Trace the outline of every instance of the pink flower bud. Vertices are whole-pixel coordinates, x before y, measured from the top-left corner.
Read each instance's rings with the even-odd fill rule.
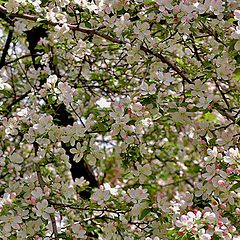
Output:
[[[235,211],[236,214],[239,215],[240,215],[240,208],[236,208]]]
[[[220,164],[216,164],[216,169],[220,169],[221,168]]]
[[[17,194],[15,193],[17,192],[12,192],[10,195],[11,198],[15,198]]]
[[[188,206],[188,210],[191,211],[193,210],[193,207],[192,206]]]
[[[210,224],[209,223],[208,228],[209,230],[213,230],[214,229],[214,225]]]
[[[183,236],[184,235],[184,231],[183,230],[179,230],[178,233],[179,236]]]
[[[30,201],[32,205],[35,205],[36,203],[36,198],[32,196],[31,195]]]
[[[222,227],[224,225],[222,221],[218,221],[218,226]]]
[[[225,203],[221,204],[220,205],[221,209],[226,210],[227,207]]]
[[[235,232],[236,231],[236,227],[235,226],[231,226],[228,228],[232,231],[230,232]]]
[[[192,233],[194,234],[198,232],[198,230],[196,226],[194,226],[191,230]]]
[[[199,210],[195,209],[193,211],[195,215],[199,212],[197,211]]]
[[[228,230],[227,232],[226,230],[222,232],[223,237],[224,236],[227,236],[228,234]]]
[[[165,196],[165,194],[163,193],[161,193],[159,194],[160,198],[164,198]]]
[[[46,196],[49,196],[50,192],[50,190],[46,185],[44,188],[44,192]]]
[[[218,180],[218,184],[220,187],[224,187],[225,185],[225,181],[223,180]]]
[[[42,240],[42,238],[40,236],[36,235],[34,239],[37,240]]]

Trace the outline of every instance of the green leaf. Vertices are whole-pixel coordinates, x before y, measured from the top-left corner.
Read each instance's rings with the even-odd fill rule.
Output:
[[[229,45],[229,51],[233,51],[234,49],[234,47],[237,41],[236,39],[231,39],[233,40],[230,40],[228,47]]]
[[[154,100],[150,95],[149,97],[145,97],[141,99],[141,103],[144,105],[150,104],[154,102],[153,100]]]
[[[8,114],[9,112],[10,111],[6,108],[2,107],[0,107],[0,113],[3,114]]]
[[[157,2],[152,0],[151,0],[148,0],[144,1],[144,4],[147,5],[155,4]]]
[[[208,121],[212,121],[216,119],[216,117],[213,113],[209,112],[208,112],[204,114],[204,119]]]
[[[237,22],[237,19],[233,18],[229,18],[228,21],[229,22]]]
[[[60,233],[59,235],[58,233],[58,238],[61,238],[66,240],[70,240],[73,238],[68,236],[67,237],[66,233]]]
[[[151,212],[150,208],[145,208],[147,209],[143,209],[140,215],[139,219],[141,220],[150,212]]]
[[[208,141],[210,146],[214,146],[216,143],[217,138],[215,137],[212,138]]]
[[[239,182],[235,184],[230,188],[230,191],[233,191],[239,188],[240,188],[240,182]]]
[[[85,26],[88,28],[91,28],[92,26],[90,22],[85,22]]]
[[[240,81],[240,68],[238,68],[234,71],[233,75],[233,79],[237,81]]]
[[[240,183],[240,175],[236,174],[233,174],[228,177],[228,179],[232,181],[239,181]]]
[[[234,58],[237,62],[237,64],[240,64],[240,55],[238,53]],[[236,44],[235,42],[234,46]],[[238,68],[237,70],[239,70]]]
[[[239,125],[240,125],[240,117],[236,119],[235,123]]]
[[[108,129],[108,125],[104,124],[106,123],[99,122],[97,125],[97,130],[100,131],[107,131]]]

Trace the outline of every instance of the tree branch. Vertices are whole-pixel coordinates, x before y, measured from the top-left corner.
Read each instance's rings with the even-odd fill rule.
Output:
[[[88,207],[90,206],[85,207],[81,207],[75,206],[71,204],[58,203],[52,202],[51,203],[52,205],[58,207],[70,208],[72,209],[84,211],[90,211],[103,212],[107,212],[121,214],[121,213],[124,214],[128,212],[130,211],[128,210],[114,209],[104,208],[100,209],[94,208]]]
[[[31,54],[28,54],[21,56],[9,61],[5,62],[5,66],[13,63],[25,58],[30,57],[33,55]],[[43,54],[35,54],[35,56],[40,56]]]
[[[216,85],[216,86],[220,93],[228,109],[230,109],[230,105],[227,99],[220,86],[215,78],[214,77],[214,81]]]
[[[164,63],[165,63],[171,68],[179,75],[183,78],[182,79],[186,81],[190,84],[193,82],[185,75],[185,73],[181,70],[174,64],[160,53],[156,53],[149,49],[143,46],[141,46],[140,49],[146,53],[150,54],[158,58]]]
[[[10,104],[6,107],[8,111],[9,110],[10,111],[12,107],[20,101],[24,99],[31,91],[30,89],[29,91],[28,91],[21,96],[16,99]]]
[[[0,62],[0,69],[4,66],[5,66],[6,61],[6,57],[10,46],[11,40],[12,42],[13,33],[13,29],[9,29],[8,36],[3,50]]]
[[[91,28],[93,29],[80,27],[79,28],[78,24],[67,24],[70,29],[74,31],[80,31],[80,32],[92,35],[96,35],[105,39],[113,43],[120,44],[125,44],[127,43],[118,38],[114,37],[112,37],[103,33],[99,32],[99,30],[105,28],[105,26],[101,26],[97,28]],[[153,51],[141,45],[140,49],[145,52],[145,53],[150,54],[156,57],[166,64],[171,68],[186,81],[189,83],[193,82],[186,76],[184,72],[177,67],[177,66],[164,56],[160,53],[156,53]],[[31,15],[27,14],[13,13],[8,13],[6,8],[0,5],[0,12],[7,14],[8,14],[12,17],[24,19],[37,22],[39,18],[36,16]],[[53,26],[61,25],[61,24],[46,20],[44,20],[40,22]]]

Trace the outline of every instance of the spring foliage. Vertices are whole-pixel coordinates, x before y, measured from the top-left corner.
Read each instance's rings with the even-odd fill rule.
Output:
[[[185,0],[181,1],[171,0],[57,0],[53,1],[37,0],[1,0],[0,11],[0,176],[0,239],[6,240],[25,239],[90,239],[123,240],[144,239],[148,240],[173,239],[214,239],[240,239],[240,158],[239,147],[240,131],[240,0]]]

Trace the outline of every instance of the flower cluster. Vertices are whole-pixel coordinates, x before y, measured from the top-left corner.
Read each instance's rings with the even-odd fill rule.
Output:
[[[0,3],[0,231],[0,239],[33,239],[37,240],[64,239],[145,239],[149,240],[172,239],[196,239],[209,240],[223,239],[240,240],[240,132],[240,97],[240,9],[238,0],[161,0],[104,0],[98,1],[76,0],[35,1],[31,0],[8,0]]]

